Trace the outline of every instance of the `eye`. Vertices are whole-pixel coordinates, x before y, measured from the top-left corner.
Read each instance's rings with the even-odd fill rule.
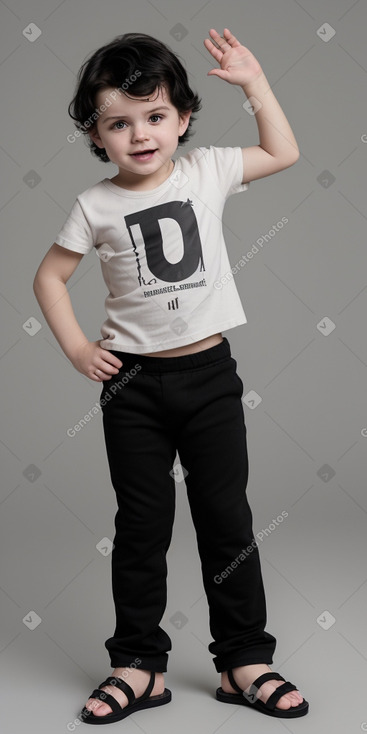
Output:
[[[125,125],[126,123],[124,121],[120,120],[116,121],[112,126],[111,129],[115,129],[116,125],[123,124]],[[123,128],[119,128],[117,129],[121,129]]]
[[[115,129],[121,130],[125,128],[122,127],[115,127],[118,125],[126,125],[125,121],[121,120],[118,120],[112,125],[110,129],[114,130]],[[164,117],[164,115],[154,114],[152,114],[149,119],[152,120],[154,121],[152,122],[156,122],[158,120],[153,120],[153,118],[163,119]]]

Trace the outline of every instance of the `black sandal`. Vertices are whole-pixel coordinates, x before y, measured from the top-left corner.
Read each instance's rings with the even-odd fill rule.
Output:
[[[283,718],[291,718],[303,716],[308,713],[309,708],[309,704],[305,699],[297,706],[292,706],[288,709],[284,709],[275,708],[278,701],[284,694],[294,690],[299,690],[290,682],[285,680],[280,674],[273,671],[262,674],[252,684],[248,693],[241,689],[234,679],[232,669],[227,671],[228,678],[233,688],[239,692],[238,694],[224,692],[221,686],[216,691],[216,699],[222,702],[232,703],[249,706],[265,714],[276,717]],[[264,682],[275,679],[285,681],[269,697],[265,703],[259,700],[256,696],[257,691]]]
[[[83,723],[96,724],[103,724],[114,723],[123,719],[133,713],[140,710],[165,704],[171,701],[172,694],[170,690],[166,688],[162,694],[149,696],[154,686],[156,672],[152,671],[149,683],[146,689],[142,695],[136,698],[134,691],[128,683],[117,676],[109,677],[99,685],[98,689],[93,690],[90,698],[98,699],[106,703],[112,708],[112,712],[103,716],[98,716],[94,715],[93,711],[84,707],[78,716]],[[129,702],[126,706],[122,708],[118,701],[111,695],[101,689],[108,685],[115,685],[126,694]]]

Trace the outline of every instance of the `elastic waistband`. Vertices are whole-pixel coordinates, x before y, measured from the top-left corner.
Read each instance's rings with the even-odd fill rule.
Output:
[[[215,346],[209,348],[195,353],[172,357],[155,357],[127,352],[122,351],[110,350],[112,354],[119,358],[123,363],[121,371],[125,371],[135,366],[137,363],[141,365],[143,371],[156,373],[161,372],[178,371],[208,365],[231,357],[230,345],[227,338],[223,336],[223,341]]]

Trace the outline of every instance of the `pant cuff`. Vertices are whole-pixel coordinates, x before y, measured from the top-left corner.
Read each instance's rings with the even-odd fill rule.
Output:
[[[254,654],[254,652],[250,653],[243,652],[243,653],[227,658],[214,658],[213,662],[218,673],[224,672],[235,667],[254,664],[264,664],[271,665],[273,662],[273,656],[267,652]]]
[[[132,656],[125,656],[114,657],[110,656],[111,661],[111,665],[113,668],[122,667],[136,667],[137,669],[158,672],[167,672],[167,665],[168,659],[165,660],[161,658],[154,658],[140,655],[136,655],[135,659],[141,661],[132,666]]]

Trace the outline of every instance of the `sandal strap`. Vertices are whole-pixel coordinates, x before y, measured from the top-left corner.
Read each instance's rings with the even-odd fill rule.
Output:
[[[227,672],[228,678],[233,688],[239,692],[239,693],[243,693],[243,689],[238,685],[234,678],[232,669],[228,669]]]
[[[146,689],[143,694],[136,699],[137,701],[141,701],[149,697],[152,690],[154,686],[155,680],[155,671],[151,671],[150,676],[150,680]]]
[[[89,698],[98,699],[107,704],[111,707],[112,711],[116,714],[120,714],[122,709],[122,708],[116,699],[112,696],[106,692],[99,689],[95,689]]]
[[[281,680],[285,682],[285,678],[278,673],[274,671],[270,671],[261,675],[253,682],[252,686],[257,687],[255,688],[260,688],[263,683],[272,680]]]
[[[243,691],[243,695],[248,699],[250,703],[255,703],[260,700],[257,694],[261,686],[266,682],[272,680],[278,680],[285,681],[285,678],[278,673],[274,671],[270,671],[261,675],[252,683],[248,692]],[[273,694],[271,694],[267,700],[266,704],[261,701],[262,705],[267,705],[269,700]],[[273,699],[272,698],[271,705],[267,708],[272,709],[273,708],[272,703]],[[279,686],[276,690],[277,690],[283,686]],[[276,703],[278,699],[274,702]]]
[[[240,693],[248,697],[253,697],[256,693],[258,688],[260,688],[263,683],[269,680],[285,680],[280,674],[274,671],[268,672],[261,675],[253,682],[248,693],[244,693],[244,691],[237,683],[234,678],[232,668],[226,671],[232,687]]]
[[[106,678],[106,680],[99,684],[99,688],[109,685],[114,685],[126,694],[130,706],[136,701],[141,701],[148,698],[154,686],[155,680],[155,673],[153,670],[150,674],[150,679],[148,685],[146,689],[141,696],[137,697],[136,698],[135,693],[130,685],[125,681],[117,676],[110,676]]]
[[[108,676],[106,680],[99,684],[99,688],[103,688],[103,687],[108,685],[117,687],[123,692],[124,692],[128,699],[130,706],[135,700],[135,694],[131,686],[122,679],[116,676]]]
[[[276,689],[269,697],[265,703],[261,702],[268,710],[274,710],[277,703],[282,696],[291,691],[298,690],[295,685],[290,682],[285,680],[285,678],[275,671],[270,671],[259,676],[251,685],[248,692],[245,692],[237,683],[234,678],[232,668],[227,671],[228,678],[233,688],[244,695],[248,699],[252,700],[252,702],[256,702],[257,698],[256,694],[258,690],[262,685],[264,683],[271,680],[281,680],[285,682],[276,688]]]
[[[273,692],[265,703],[266,708],[272,710],[275,708],[276,704],[281,697],[285,694],[293,690],[297,690],[295,685],[288,681],[287,681],[281,685]]]

